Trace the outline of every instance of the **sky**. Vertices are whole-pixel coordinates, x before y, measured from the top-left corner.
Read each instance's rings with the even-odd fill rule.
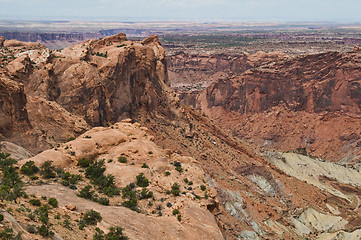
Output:
[[[232,21],[328,21],[351,22],[361,22],[361,4],[360,0],[150,0],[50,0],[0,0],[0,20],[87,20],[102,21],[107,20],[112,21],[116,20],[121,21]]]

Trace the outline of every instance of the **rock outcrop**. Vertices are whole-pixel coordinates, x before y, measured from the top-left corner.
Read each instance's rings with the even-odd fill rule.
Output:
[[[173,100],[163,93],[168,88],[168,77],[165,64],[164,51],[159,42],[157,37],[152,36],[142,42],[135,42],[127,41],[125,34],[119,34],[99,40],[92,40],[58,51],[52,51],[41,46],[28,43],[14,44],[16,40],[6,40],[4,45],[9,46],[11,53],[4,50],[4,54],[12,54],[14,60],[4,62],[4,74],[21,86],[26,95],[28,99],[27,107],[31,124],[35,129],[29,133],[34,139],[29,146],[25,141],[14,140],[34,151],[45,149],[55,143],[54,139],[63,141],[70,137],[77,135],[93,126],[98,126],[116,122],[127,117],[135,117],[141,109],[145,109],[148,113],[159,113],[171,119],[175,113],[168,106],[168,102]],[[19,117],[25,118],[26,109],[25,94],[22,101],[14,101],[24,113]],[[8,121],[4,118],[2,128],[6,127]],[[44,117],[50,121],[38,121]],[[20,122],[14,118],[14,122]]]
[[[20,160],[25,159],[32,157],[34,155],[27,150],[15,144],[9,142],[3,141],[1,141],[0,144],[0,151],[3,152],[10,154],[10,157],[16,160]]]
[[[65,49],[60,52],[53,52],[46,62],[38,62],[41,66],[39,70],[30,75],[28,79],[23,79],[29,96],[47,96],[47,100],[55,101],[70,112],[84,117],[90,125],[97,126],[110,122],[118,121],[124,118],[134,116],[140,107],[146,108],[151,112],[157,110],[162,112],[161,104],[166,101],[161,93],[167,81],[167,76],[164,68],[160,68],[157,62],[163,58],[158,51],[158,42],[149,45],[127,41],[123,33],[97,41],[90,41]],[[33,59],[36,63],[37,59]]]

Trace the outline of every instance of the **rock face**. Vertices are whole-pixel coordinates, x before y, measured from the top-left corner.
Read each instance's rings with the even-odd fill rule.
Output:
[[[39,62],[41,69],[30,75],[28,79],[22,80],[26,86],[27,94],[33,96],[47,96],[47,100],[57,102],[68,111],[84,117],[88,123],[94,126],[98,126],[108,122],[115,121],[135,115],[139,107],[144,107],[152,111],[156,108],[161,109],[159,103],[163,100],[160,92],[162,88],[160,84],[167,84],[166,68],[161,66],[163,57],[160,52],[156,51],[160,47],[159,42],[150,41],[146,44],[134,43],[125,40],[125,35],[120,34],[97,41],[89,41],[51,54],[45,62]],[[31,84],[26,85],[27,81]]]
[[[22,129],[26,130],[31,126],[28,120],[28,116],[26,108],[26,96],[24,92],[24,87],[23,85],[11,80],[8,78],[0,76],[0,99],[2,100],[0,106],[0,132],[3,136],[10,137],[16,131]]]
[[[180,95],[186,103],[193,103],[194,107],[202,109],[209,116],[218,120],[222,124],[229,127],[240,136],[249,139],[253,139],[258,145],[285,150],[294,149],[300,147],[306,147],[308,151],[333,161],[339,160],[345,157],[351,158],[354,163],[358,160],[354,158],[360,150],[359,142],[361,137],[358,133],[360,124],[359,117],[361,113],[361,83],[359,77],[360,73],[361,57],[358,53],[345,53],[331,52],[322,54],[303,56],[288,60],[280,60],[271,64],[265,64],[259,67],[250,69],[239,76],[231,79],[224,79],[213,83],[201,93]]]
[[[39,45],[27,43],[15,44],[16,40],[6,40],[4,45],[10,46],[15,60],[5,62],[4,74],[21,86],[17,92],[24,91],[28,99],[27,109],[30,114],[31,125],[35,127],[29,134],[36,139],[30,145],[22,144],[32,150],[37,151],[55,143],[52,139],[60,139],[64,140],[85,131],[91,126],[98,126],[118,121],[124,118],[136,116],[141,109],[146,109],[147,113],[158,112],[170,118],[174,115],[169,108],[164,106],[172,99],[162,93],[168,86],[168,79],[164,56],[164,51],[159,42],[157,37],[152,36],[142,42],[135,42],[127,41],[125,34],[120,34],[97,41],[91,40],[60,51],[51,51]],[[22,95],[23,99],[13,102],[19,105],[13,108],[24,111],[18,117],[26,118],[25,95]],[[4,118],[2,128],[6,127],[9,122]],[[55,126],[60,127],[63,131],[54,130]],[[53,119],[48,121],[38,121],[45,118]],[[4,85],[4,93],[7,88],[12,89]],[[29,49],[23,50],[24,45]],[[62,125],[64,121],[68,123]],[[9,54],[3,50],[5,54]]]

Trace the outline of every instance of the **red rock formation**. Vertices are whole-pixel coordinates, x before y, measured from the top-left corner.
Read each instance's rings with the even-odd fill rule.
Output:
[[[69,112],[85,117],[88,123],[94,126],[101,125],[107,122],[114,122],[135,115],[138,108],[144,107],[152,111],[156,108],[161,109],[159,104],[162,100],[161,85],[167,84],[167,76],[165,67],[161,67],[164,53],[158,51],[159,42],[151,39],[148,44],[133,43],[127,41],[123,33],[97,41],[93,40],[56,52],[51,53],[45,62],[40,63],[40,69],[29,75],[28,79],[22,78],[27,90],[27,94],[31,96],[46,96],[47,100],[57,102]]]
[[[200,108],[208,115],[231,129],[240,136],[248,139],[252,139],[262,146],[266,146],[284,150],[288,150],[300,147],[307,147],[310,152],[330,160],[339,160],[344,157],[351,157],[357,162],[356,152],[360,150],[357,144],[361,138],[359,134],[360,130],[361,98],[361,82],[360,77],[361,55],[354,53],[343,53],[332,52],[322,54],[302,56],[294,59],[279,61],[248,70],[239,77],[219,81],[214,83],[197,96],[191,95],[182,95],[186,102],[193,103],[195,107]],[[354,134],[352,138],[344,137]]]
[[[166,106],[168,101],[172,101],[172,97],[165,96],[163,91],[168,88],[168,80],[163,49],[156,36],[152,36],[141,42],[135,42],[127,41],[125,34],[119,34],[99,40],[91,40],[60,51],[51,51],[37,44],[24,43],[13,40],[6,40],[5,45],[11,48],[11,54],[17,54],[14,60],[5,63],[4,74],[24,85],[25,92],[29,100],[28,108],[32,112],[31,120],[38,121],[34,116],[51,117],[52,121],[38,122],[31,124],[38,127],[36,139],[29,147],[33,150],[37,149],[44,149],[49,141],[40,136],[45,132],[52,135],[49,137],[63,140],[87,130],[89,126],[81,122],[80,127],[75,127],[74,122],[78,121],[78,117],[84,118],[89,125],[97,126],[115,122],[127,117],[133,117],[137,115],[140,109],[146,109],[147,113],[158,112],[170,118],[175,114]],[[61,132],[53,130],[54,123],[60,124]],[[67,121],[70,125],[61,126],[60,118]],[[43,103],[48,100],[49,105]],[[41,106],[38,110],[35,106]]]

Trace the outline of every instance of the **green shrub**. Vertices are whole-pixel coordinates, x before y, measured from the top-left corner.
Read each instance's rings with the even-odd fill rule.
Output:
[[[146,163],[142,163],[144,164],[140,167],[143,168],[149,168],[149,167]]]
[[[92,182],[96,185],[101,189],[105,188],[106,187],[111,187],[115,186],[114,180],[114,176],[112,175],[106,175],[108,176],[103,175],[93,180]]]
[[[32,199],[28,201],[30,202],[29,203],[34,206],[41,206],[41,203],[39,199]]]
[[[82,180],[82,176],[78,174],[72,174],[68,172],[62,172],[61,175],[62,181],[62,185],[67,186],[77,184],[78,181]]]
[[[79,229],[82,230],[83,230],[86,225],[84,221],[82,220],[80,221],[79,222]]]
[[[46,204],[40,207],[35,210],[35,214],[37,214],[38,218],[38,220],[42,222],[43,224],[48,225],[49,219],[48,215],[48,211],[50,208],[50,206]]]
[[[134,211],[138,211],[139,209],[138,210],[137,200],[136,198],[132,198],[128,200],[123,202],[122,205],[123,206],[128,208]]]
[[[29,213],[27,216],[32,220],[34,221],[36,216],[35,215],[34,213]]]
[[[30,180],[38,180],[40,178],[38,176],[32,175],[34,176],[30,176]]]
[[[85,158],[81,158],[78,160],[78,164],[77,165],[83,168],[86,168],[90,166],[92,162],[92,160],[89,160]]]
[[[120,195],[120,189],[119,189],[115,187],[109,186],[110,187],[106,187],[102,189],[103,194],[104,194],[109,197],[112,197],[116,195]]]
[[[104,164],[104,160],[99,160],[101,161],[97,161],[91,164],[86,168],[85,173],[86,177],[87,177],[92,180],[95,180],[102,176],[106,169],[105,170]]]
[[[174,183],[171,188],[171,193],[175,196],[179,196],[180,194],[179,184],[178,183]]]
[[[3,152],[0,152],[0,169],[2,169],[2,170],[7,167],[12,167],[16,162],[17,164],[17,161],[11,158],[8,157],[11,155]]]
[[[65,219],[62,224],[65,228],[72,230],[71,225],[71,223],[69,219]]]
[[[104,175],[105,169],[106,171],[104,164],[104,160],[103,160],[92,163],[88,166],[85,171],[85,174],[87,178],[91,179],[91,182],[98,187],[100,192],[101,192],[109,197],[113,197],[114,195],[118,195],[120,194],[120,190],[115,186],[114,180],[114,176],[112,175]],[[89,195],[90,188],[88,187],[84,189],[84,193],[80,192],[80,196],[84,196],[84,198],[91,199],[91,194]]]
[[[21,233],[19,233],[19,234],[15,236],[12,228],[5,226],[4,225],[4,229],[1,231],[0,232],[0,239],[3,240],[21,240]]]
[[[128,240],[128,237],[124,236],[123,233],[123,229],[120,227],[110,227],[109,232],[106,234],[103,233],[105,232],[98,228],[95,229],[95,233],[93,237],[93,240]]]
[[[147,188],[143,188],[141,192],[140,193],[140,197],[138,198],[143,199],[148,199],[153,197],[153,192],[148,190]]]
[[[183,171],[183,168],[180,166],[176,166],[175,169],[177,171],[180,173],[184,172]]]
[[[204,194],[204,198],[207,199],[210,197],[208,195],[206,191]]]
[[[82,198],[89,199],[93,199],[94,191],[91,191],[91,187],[92,189],[91,185],[87,185],[82,189],[80,190],[78,196]]]
[[[136,175],[137,182],[136,184],[140,187],[148,187],[149,185],[149,180],[145,177],[143,173],[140,173],[137,177]]]
[[[203,192],[204,191],[206,190],[206,186],[205,185],[201,185],[200,188]]]
[[[49,160],[45,162],[40,166],[40,175],[44,178],[48,179],[50,178],[54,178],[56,177],[55,168],[52,164],[53,161]]]
[[[58,207],[58,203],[57,199],[53,198],[49,198],[48,200],[48,204],[54,208],[57,208]]]
[[[181,167],[181,163],[179,162],[174,162],[173,166],[174,165],[176,167]]]
[[[0,221],[1,223],[4,219],[4,218],[3,214],[0,214]]]
[[[118,162],[123,163],[127,163],[127,158],[123,156],[121,156],[118,158]]]
[[[91,210],[87,211],[84,215],[83,220],[84,221],[86,225],[95,225],[102,220],[102,218],[99,212],[97,212],[93,210]]]
[[[168,176],[172,174],[168,171],[166,171],[165,174],[165,176]]]
[[[23,165],[22,165],[20,169],[21,173],[22,173],[29,176],[33,175],[38,172],[39,172],[39,168],[36,166],[34,161],[28,161]]]
[[[122,203],[122,206],[129,208],[134,211],[138,211],[137,198],[136,193],[133,189],[134,187],[130,184],[128,185],[122,189],[123,196],[123,199],[129,199]]]
[[[53,233],[51,230],[50,231],[46,225],[43,225],[37,228],[39,235],[43,236],[44,237],[50,237],[54,235],[54,231]]]
[[[69,137],[67,140],[67,142],[75,140],[75,138],[73,137]]]
[[[180,223],[181,219],[181,215],[180,213],[177,217],[177,219]]]
[[[172,215],[176,215],[180,213],[178,209],[174,209],[172,213],[174,214]]]
[[[15,167],[13,165],[18,162],[17,161],[8,157],[11,155],[6,153],[0,152],[0,168],[2,172],[2,177],[0,183],[0,200],[4,200],[15,201],[18,197],[23,196],[26,194],[23,190],[23,183],[20,178],[17,172]]]

